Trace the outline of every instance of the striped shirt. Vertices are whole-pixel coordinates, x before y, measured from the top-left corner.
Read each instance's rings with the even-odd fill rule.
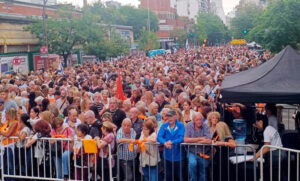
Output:
[[[136,153],[135,148],[133,151],[129,151],[129,143],[122,143],[118,145],[118,158],[122,160],[131,160],[135,159],[136,155]],[[136,137],[136,132],[135,132],[132,127],[130,131],[129,137],[125,135],[125,133],[123,132],[122,128],[120,128],[117,133],[116,138],[116,140],[118,143],[121,138],[131,139],[135,139]]]

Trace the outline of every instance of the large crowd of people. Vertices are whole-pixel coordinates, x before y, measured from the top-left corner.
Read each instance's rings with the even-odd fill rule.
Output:
[[[109,180],[109,167],[119,167],[123,180],[129,181],[143,177],[147,181],[161,180],[160,168],[164,166],[166,180],[177,180],[181,177],[180,162],[187,159],[189,180],[208,180],[207,168],[211,167],[220,168],[209,163],[212,151],[203,147],[191,147],[187,150],[181,148],[180,143],[205,144],[213,144],[226,147],[236,147],[236,143],[231,133],[229,120],[221,121],[223,105],[219,102],[222,97],[220,93],[220,88],[225,76],[234,73],[253,68],[269,60],[272,55],[267,51],[259,53],[244,46],[235,46],[228,45],[217,47],[210,47],[188,50],[181,50],[173,54],[161,55],[151,58],[144,56],[136,56],[126,57],[117,61],[95,62],[89,62],[73,67],[66,67],[61,74],[55,69],[31,72],[25,75],[21,74],[2,75],[0,89],[0,100],[1,122],[0,134],[3,138],[1,145],[4,162],[3,168],[5,174],[13,174],[16,165],[23,165],[20,172],[25,173],[25,165],[31,165],[30,175],[35,174],[36,170],[40,170],[39,176],[50,175],[67,180],[73,178],[88,180],[89,172],[98,173],[102,180]],[[266,143],[282,146],[280,138],[277,134],[276,118],[271,117],[272,127],[268,126],[268,121],[258,121],[256,127],[262,130],[269,130],[264,135]],[[81,139],[94,139],[99,151],[91,164],[87,157],[81,158],[85,153]],[[117,99],[119,92],[117,86],[120,77],[125,100]],[[55,169],[43,173],[45,162],[53,161]],[[48,145],[42,138],[68,138],[72,141],[62,141],[58,142],[51,140]],[[109,156],[109,148],[112,153],[117,153],[118,165],[116,160],[111,160]],[[45,159],[47,155],[46,151],[55,153],[55,158]],[[237,118],[240,113],[239,109],[233,109],[233,116]],[[87,165],[97,165],[97,170],[87,169]],[[31,147],[32,161],[30,155],[24,156]],[[10,138],[14,136],[19,139]]]

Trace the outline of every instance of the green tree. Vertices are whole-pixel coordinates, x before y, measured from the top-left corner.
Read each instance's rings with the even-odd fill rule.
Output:
[[[129,6],[122,6],[118,8],[112,7],[106,7],[100,2],[98,2],[93,4],[90,8],[93,13],[98,14],[100,15],[101,19],[101,23],[106,24],[114,24],[119,25],[132,26],[133,28],[134,35],[134,39],[138,40],[141,36],[143,27],[147,27],[148,25],[148,10],[146,9],[140,9],[135,7]],[[156,14],[154,12],[150,11],[150,27],[151,31],[157,31],[158,29],[158,18]]]
[[[188,35],[187,31],[183,29],[177,29],[179,28],[175,29],[171,32],[171,37],[174,38],[177,43],[178,43],[179,47],[183,47],[185,44],[186,40],[188,36]]]
[[[142,30],[142,34],[139,41],[139,45],[138,46],[140,50],[149,51],[149,50],[158,49],[160,46],[157,36],[155,32],[151,31],[150,32],[148,31],[144,28]]]
[[[284,48],[285,46],[290,45],[295,48],[299,47],[300,39],[300,10],[299,12],[300,6],[300,2],[297,0],[276,0],[278,1],[271,2],[267,7],[261,17],[256,18],[255,26],[249,33],[247,39],[256,41],[261,44],[266,48],[270,49],[273,52],[278,52]]]
[[[258,6],[254,4],[246,4],[248,5],[238,7],[236,12],[236,16],[232,19],[231,23],[232,29],[231,27],[233,37],[236,39],[244,39],[250,30],[255,26],[254,22],[257,17],[261,16],[262,12],[263,12],[261,8]]]
[[[195,32],[196,40],[201,42],[205,39],[207,39],[208,42],[212,44],[220,43],[223,41],[228,41],[230,36],[229,37],[229,33],[228,28],[227,28],[219,17],[215,15],[207,13],[199,13],[197,20],[197,23],[195,27]]]
[[[85,36],[81,29],[85,29],[82,27],[88,27],[87,21],[85,24],[82,24],[83,21],[79,18],[73,18],[73,12],[70,6],[64,6],[56,12],[60,16],[57,18],[53,18],[51,17],[46,20],[47,28],[47,32],[48,46],[49,52],[56,53],[64,57],[64,62],[67,67],[67,58],[71,53],[74,47],[82,45],[86,42]],[[43,35],[43,24],[42,20],[36,20],[35,22],[25,27],[24,29],[31,32],[33,34],[42,42],[44,38]]]

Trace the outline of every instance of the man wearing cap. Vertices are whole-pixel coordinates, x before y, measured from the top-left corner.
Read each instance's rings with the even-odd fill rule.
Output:
[[[210,155],[209,156],[210,151],[209,146],[205,147],[206,146],[199,146],[197,147],[193,146],[189,146],[188,158],[189,162],[189,181],[196,181],[197,179],[197,173],[199,174],[198,176],[199,180],[203,181],[207,181],[207,176],[206,171],[209,163]],[[201,113],[197,112],[193,115],[193,119],[191,122],[187,123],[185,130],[184,142],[187,143],[210,144],[211,144],[210,127],[209,129],[208,125],[203,123],[203,117]],[[197,167],[198,165],[199,169],[198,171]]]
[[[180,161],[184,159],[184,150],[180,150],[180,143],[182,143],[184,139],[184,134],[185,130],[184,128],[184,124],[178,121],[176,112],[174,110],[170,110],[166,115],[168,122],[164,123],[159,130],[157,139],[160,143],[164,145],[164,149],[163,158],[165,159],[166,167],[166,180],[173,180],[173,176],[174,176],[174,180],[180,180]]]

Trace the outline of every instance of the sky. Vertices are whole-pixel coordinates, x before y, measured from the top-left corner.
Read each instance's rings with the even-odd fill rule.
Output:
[[[239,0],[222,0],[223,2],[223,6],[225,13],[226,14],[232,10],[233,10],[233,9],[239,2]],[[135,5],[133,6],[138,6],[139,2],[139,0],[114,0],[117,1],[123,4],[123,5],[128,4]],[[83,0],[58,0],[58,2],[63,2],[63,3],[67,2],[69,3],[73,3],[73,5],[77,5],[82,6],[82,4]],[[98,0],[88,0],[88,3],[92,3]]]

